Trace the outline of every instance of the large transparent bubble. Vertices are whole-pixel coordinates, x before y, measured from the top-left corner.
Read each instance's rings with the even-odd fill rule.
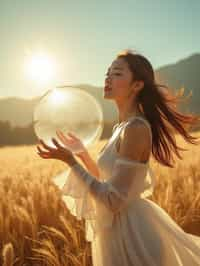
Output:
[[[56,134],[56,130],[62,131],[66,136],[68,132],[71,132],[77,136],[87,148],[91,145],[98,141],[102,133],[103,129],[103,114],[101,106],[93,96],[82,89],[76,87],[66,86],[63,88],[57,88],[50,90],[42,96],[39,102],[36,106],[34,110],[33,117],[34,129],[37,137],[45,141],[45,143],[52,147],[55,147],[52,142],[51,138],[56,138],[59,143],[64,146],[62,142],[59,139]],[[78,150],[72,150],[73,153],[78,153]]]

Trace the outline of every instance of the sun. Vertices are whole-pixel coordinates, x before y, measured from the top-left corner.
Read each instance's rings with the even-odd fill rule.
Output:
[[[27,78],[28,78],[39,84],[43,85],[48,83],[54,80],[54,77],[55,79],[57,69],[55,61],[48,55],[44,53],[38,53],[34,54],[30,55],[32,56],[27,57],[24,64],[24,68]]]

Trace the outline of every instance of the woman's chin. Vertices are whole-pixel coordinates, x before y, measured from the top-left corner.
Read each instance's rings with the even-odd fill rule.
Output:
[[[103,93],[103,98],[106,99],[113,99],[113,97],[112,93],[106,92]]]

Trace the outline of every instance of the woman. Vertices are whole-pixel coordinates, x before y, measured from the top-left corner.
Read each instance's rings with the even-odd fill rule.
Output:
[[[105,82],[104,95],[106,99],[114,100],[117,106],[119,114],[119,123],[114,126],[112,136],[104,149],[98,156],[97,166],[78,138],[72,134],[67,137],[60,132],[56,134],[65,145],[77,145],[82,146],[83,152],[79,154],[88,171],[80,164],[69,150],[63,147],[53,138],[56,148],[50,148],[41,139],[40,142],[45,150],[38,147],[38,154],[43,158],[54,158],[66,162],[70,168],[62,189],[66,204],[73,215],[80,219],[84,218],[86,222],[86,240],[91,241],[93,266],[145,266],[200,265],[200,237],[189,234],[183,231],[163,209],[146,197],[153,193],[154,179],[149,164],[151,151],[156,160],[165,166],[173,167],[173,153],[180,158],[182,158],[179,152],[182,148],[176,145],[174,131],[178,132],[188,143],[196,144],[196,138],[190,135],[187,129],[199,122],[199,116],[185,115],[177,111],[176,106],[179,99],[178,95],[174,96],[164,86],[156,84],[153,69],[149,61],[143,55],[127,50],[117,55],[109,68]]]

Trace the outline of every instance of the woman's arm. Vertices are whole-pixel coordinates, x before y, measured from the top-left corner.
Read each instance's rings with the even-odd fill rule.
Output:
[[[99,171],[97,166],[95,162],[91,157],[88,151],[84,145],[80,138],[79,138],[74,134],[72,132],[68,132],[68,133],[66,136],[62,131],[58,130],[57,129],[56,133],[61,142],[68,147],[69,147],[73,150],[80,150],[81,152],[75,154],[84,164],[89,172],[93,175],[99,178]]]
[[[95,161],[93,160],[88,151],[83,151],[85,152],[80,153],[78,157],[82,160],[87,169],[91,174],[99,179],[100,179],[100,175],[98,167]]]

